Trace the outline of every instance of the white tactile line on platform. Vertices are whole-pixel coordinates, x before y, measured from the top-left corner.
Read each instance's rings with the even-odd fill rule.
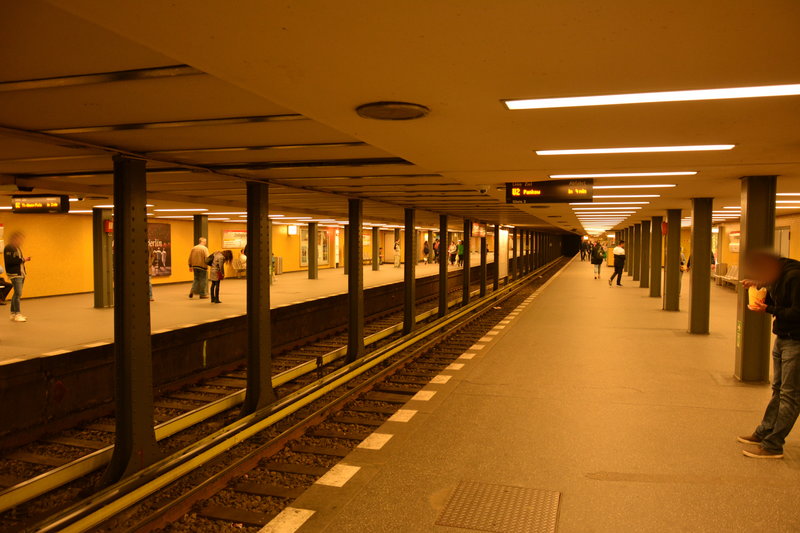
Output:
[[[92,343],[84,345],[84,348],[93,348],[110,344],[112,343],[105,341],[100,341],[98,342]]]
[[[481,338],[480,338],[478,342],[482,342],[487,343],[491,341],[492,339],[493,338],[489,336],[485,336]]]
[[[157,334],[164,333],[170,331],[171,331],[175,328],[165,328],[154,331],[152,331],[151,334]]]
[[[467,352],[466,352],[459,356],[459,359],[462,359],[469,360],[474,358],[476,354]]]
[[[486,332],[485,336],[488,337],[490,337],[498,334],[498,331],[496,331],[498,327],[499,326],[494,326],[491,331]]]
[[[335,465],[327,472],[315,482],[316,484],[334,487],[343,487],[361,468],[357,466],[340,463]]]
[[[464,363],[452,363],[446,367],[446,370],[459,370],[463,368],[464,367]]]
[[[49,352],[41,354],[41,356],[46,357],[54,356],[63,354],[68,352],[68,350],[60,349]]]
[[[299,529],[316,511],[291,507],[286,507],[265,526],[258,533],[293,533]]]
[[[436,393],[436,391],[420,390],[415,394],[411,398],[411,400],[418,401],[429,401]]]
[[[417,414],[418,410],[406,409],[400,409],[387,419],[390,422],[396,422],[407,423]]]
[[[193,327],[199,324],[193,323],[187,323],[189,324],[184,324],[178,327],[179,328],[188,328]]]
[[[496,335],[501,330],[505,328],[507,326],[503,325],[496,325],[491,332],[488,333],[491,334]]]
[[[440,374],[440,375],[435,376],[428,382],[431,384],[445,384],[450,380],[452,376],[448,375],[444,375]]]
[[[484,345],[480,344],[475,344],[468,349],[470,350],[480,350],[484,348]]]
[[[373,433],[368,436],[361,442],[358,444],[357,448],[365,449],[370,450],[380,450],[393,436],[392,434],[380,433]]]

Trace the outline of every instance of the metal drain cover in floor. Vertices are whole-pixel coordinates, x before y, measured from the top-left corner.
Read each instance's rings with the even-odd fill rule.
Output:
[[[552,533],[556,531],[560,493],[556,492],[530,488],[462,481],[455,489],[436,523],[437,525],[499,533]]]

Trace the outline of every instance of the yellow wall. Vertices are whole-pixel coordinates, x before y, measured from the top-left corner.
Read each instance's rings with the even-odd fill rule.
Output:
[[[787,215],[776,217],[775,227],[789,227],[790,231],[790,239],[789,258],[800,260],[800,215]],[[730,232],[740,231],[740,226],[739,222],[724,223],[720,225],[720,234],[721,250],[719,262],[726,263],[730,265],[738,264],[739,258],[739,254],[729,250]]]

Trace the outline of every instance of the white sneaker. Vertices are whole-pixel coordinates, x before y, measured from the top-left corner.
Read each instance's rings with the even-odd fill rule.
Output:
[[[15,313],[11,313],[10,318],[11,321],[15,321],[16,319],[17,314]]]
[[[19,322],[25,322],[27,321],[27,317],[26,317],[21,314],[16,314],[13,319],[14,321]]]

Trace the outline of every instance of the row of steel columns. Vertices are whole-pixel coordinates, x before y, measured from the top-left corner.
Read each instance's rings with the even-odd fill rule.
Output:
[[[648,288],[650,297],[662,297],[662,310],[679,312],[681,288],[685,267],[690,267],[690,290],[688,296],[688,332],[694,334],[708,334],[710,322],[712,247],[712,220],[713,198],[693,198],[691,216],[691,244],[689,250],[681,250],[681,209],[667,209],[666,222],[662,216],[654,216],[650,219],[618,231],[617,239],[627,242],[628,258],[624,269],[641,288]],[[741,179],[741,234],[739,254],[739,275],[745,271],[744,259],[749,251],[774,247],[776,176],[746,176]],[[748,298],[746,289],[737,284],[737,315],[735,353],[735,376],[742,381],[765,381],[769,378],[770,342],[770,317],[763,313],[755,313],[747,310]]]
[[[148,278],[146,161],[117,155],[114,159],[113,255],[108,237],[102,233],[103,221],[112,215],[108,210],[95,211],[95,259],[96,279],[113,274],[113,284],[107,279],[97,279],[96,297],[101,305],[114,307],[114,333],[116,430],[114,453],[103,480],[109,485],[155,462],[159,457],[153,424],[153,381]],[[269,218],[269,184],[260,182],[247,182],[248,275],[246,285],[247,327],[247,389],[241,412],[242,416],[251,414],[276,401],[271,379],[271,334],[270,311],[271,228]],[[348,362],[364,356],[364,272],[362,267],[362,246],[363,208],[361,199],[349,199],[348,225],[345,230],[346,267],[348,290]],[[516,279],[555,258],[561,252],[555,237],[534,232],[514,230],[512,247],[514,258],[510,278]],[[403,328],[407,334],[416,326],[416,251],[415,210],[405,209],[404,313]],[[464,220],[464,256],[462,306],[470,302],[470,238],[472,220]],[[447,255],[442,248],[439,258],[439,317],[448,313],[448,280]],[[488,289],[486,236],[480,239],[480,294],[485,295]],[[316,278],[315,266],[317,261],[316,223],[309,223],[309,277]],[[195,241],[207,236],[208,222],[205,216],[196,216],[194,222]],[[440,215],[440,235],[445,236],[441,246],[446,246],[448,216]],[[373,231],[373,270],[378,268],[376,227]],[[500,226],[495,225],[494,254],[498,258]],[[495,268],[491,286],[496,290],[500,285],[499,269]],[[113,269],[106,264],[113,258]]]

